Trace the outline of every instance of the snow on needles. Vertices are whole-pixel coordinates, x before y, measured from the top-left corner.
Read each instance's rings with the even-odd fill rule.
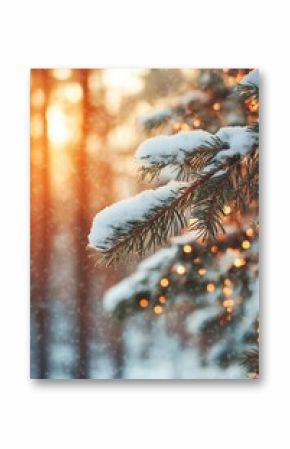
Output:
[[[218,152],[214,158],[214,162],[222,162],[229,157],[240,155],[240,157],[244,157],[252,150],[254,146],[258,144],[258,132],[252,131],[247,127],[237,126],[233,126],[231,127],[225,127],[220,129],[215,135],[221,139],[222,143],[223,142],[229,146],[229,148],[225,150]]]
[[[154,164],[180,164],[184,163],[186,159],[190,158],[196,151],[215,143],[213,135],[206,131],[202,130],[196,130],[194,131],[185,131],[172,135],[159,135],[145,140],[137,149],[136,156],[139,161],[149,165]]]
[[[104,209],[95,216],[88,239],[89,241],[89,246],[104,252],[108,251],[117,243],[118,237],[125,238],[130,232],[134,228],[145,221],[148,216],[152,215],[153,212],[159,208],[163,208],[170,204],[173,200],[177,198],[184,188],[185,184],[174,181],[166,185],[158,188],[144,191],[130,198],[118,202]]]

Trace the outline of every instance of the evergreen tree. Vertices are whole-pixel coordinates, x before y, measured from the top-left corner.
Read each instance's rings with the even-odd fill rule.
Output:
[[[135,196],[110,206],[96,215],[89,237],[89,244],[98,251],[106,265],[155,253],[140,264],[132,275],[107,292],[104,298],[104,308],[122,318],[142,311],[148,320],[165,314],[169,327],[174,314],[179,314],[184,328],[184,339],[189,338],[197,349],[201,362],[205,365],[214,363],[224,369],[234,363],[242,363],[253,378],[258,374],[258,237],[259,229],[258,220],[259,161],[258,144],[258,102],[259,82],[257,69],[245,74],[246,70],[201,70],[197,82],[200,88],[177,100],[174,104],[152,112],[141,118],[141,122],[150,137],[142,142],[136,152],[141,179],[157,183],[157,189],[143,191]],[[156,251],[160,247],[169,243],[169,247]]]

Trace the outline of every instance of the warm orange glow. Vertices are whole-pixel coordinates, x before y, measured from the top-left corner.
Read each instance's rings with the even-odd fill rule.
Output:
[[[206,287],[207,291],[210,292],[214,292],[215,290],[215,285],[212,283],[208,283]]]
[[[196,264],[200,263],[201,259],[200,257],[195,257],[197,258],[193,258],[195,259],[193,260],[195,264]]]
[[[211,252],[214,254],[217,254],[218,252],[218,247],[215,245],[214,244],[211,248]]]
[[[231,213],[231,207],[227,205],[225,205],[223,209],[224,214],[227,215]]]
[[[192,251],[192,246],[190,245],[184,245],[183,248],[184,253],[191,253]]]
[[[72,74],[72,69],[62,68],[58,69],[51,70],[54,78],[59,80],[64,81],[70,78]]]
[[[154,306],[154,310],[153,308],[155,314],[159,315],[160,314],[163,312],[163,308],[159,305]]]
[[[32,93],[31,98],[31,105],[35,108],[39,108],[43,107],[45,99],[45,95],[43,90],[40,88],[38,88]]]
[[[235,258],[234,265],[234,266],[238,268],[245,265],[246,264],[246,260],[243,258],[237,258],[236,260]]]
[[[164,304],[166,301],[166,297],[164,295],[160,295],[158,299],[161,304]]]
[[[81,100],[83,96],[83,92],[82,88],[80,84],[76,82],[70,82],[65,85],[63,89],[63,95],[65,99],[69,102],[73,103],[77,103]]]
[[[220,111],[221,107],[221,104],[217,102],[212,105],[212,109],[216,112]]]
[[[206,269],[205,268],[201,268],[198,270],[198,274],[201,276],[204,276],[206,273]]]
[[[244,240],[241,245],[243,249],[249,249],[250,247],[251,246],[249,241],[248,240]]]
[[[42,114],[36,114],[32,115],[30,123],[31,136],[36,139],[41,137],[43,135],[44,127],[44,122],[41,115]]]
[[[142,308],[147,308],[149,304],[149,303],[148,299],[144,298],[141,298],[139,301],[139,306]]]
[[[177,265],[175,269],[176,273],[180,275],[183,275],[186,271],[185,267],[184,266],[180,264],[181,265]]]
[[[48,108],[47,114],[48,138],[53,144],[63,146],[71,137],[71,131],[68,125],[67,117],[63,110],[61,106],[57,105],[53,105]]]
[[[160,281],[160,285],[163,287],[168,287],[169,285],[169,279],[167,278],[162,278]]]

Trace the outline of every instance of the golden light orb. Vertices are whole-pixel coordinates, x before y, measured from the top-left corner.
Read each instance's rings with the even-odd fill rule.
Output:
[[[243,258],[236,258],[234,261],[234,266],[238,268],[245,265],[246,264],[246,260]]]
[[[162,278],[160,281],[160,285],[163,287],[168,287],[169,285],[169,279],[167,278]]]
[[[247,249],[249,249],[251,245],[249,241],[248,240],[244,240],[241,244],[241,247],[246,250]]]
[[[191,253],[192,251],[192,246],[187,244],[183,246],[183,249],[184,253]]]
[[[176,266],[175,270],[177,274],[182,275],[186,272],[186,270],[184,266],[180,264]]]
[[[221,104],[217,102],[216,102],[212,105],[212,109],[216,112],[219,112],[221,109]]]
[[[254,235],[254,230],[252,228],[248,228],[246,231],[246,235],[249,237],[253,237]]]
[[[155,314],[159,315],[163,312],[163,308],[159,305],[154,306],[154,310],[153,308]]]
[[[227,205],[225,205],[223,209],[223,211],[225,215],[229,215],[231,212],[231,207]]]
[[[206,273],[206,269],[205,268],[201,268],[198,270],[198,274],[201,276],[204,276]]]
[[[233,308],[234,304],[234,300],[232,299],[227,299],[223,301],[223,306],[226,308]]]
[[[147,308],[149,304],[149,302],[147,298],[141,298],[139,301],[139,306],[142,308]]]
[[[164,304],[166,301],[166,297],[164,295],[160,295],[158,299],[161,304]]]
[[[214,283],[208,283],[206,287],[207,291],[210,292],[210,293],[215,291],[215,287]]]

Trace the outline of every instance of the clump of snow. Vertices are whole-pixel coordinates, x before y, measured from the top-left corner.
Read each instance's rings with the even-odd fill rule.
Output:
[[[173,200],[177,198],[186,184],[172,181],[171,183],[153,190],[153,189],[144,191],[133,197],[123,200],[104,209],[95,216],[88,239],[90,247],[96,248],[104,252],[110,249],[114,246],[116,235],[123,236],[131,231],[131,229],[140,223],[141,224],[155,210],[170,204]]]
[[[148,139],[141,143],[137,150],[136,156],[138,160],[147,164],[181,164],[197,151],[212,144],[215,144],[214,136],[209,132],[202,130],[196,130],[194,131],[183,131],[173,135],[159,135]]]
[[[216,134],[216,135],[228,148],[220,151],[215,154],[210,163],[202,172],[206,173],[217,167],[221,163],[234,156],[239,156],[243,158],[253,150],[254,146],[258,144],[258,133],[254,131],[251,131],[248,127],[236,126],[226,127],[220,129]],[[215,174],[216,177],[224,172],[220,171]]]
[[[255,69],[250,72],[241,80],[239,84],[243,86],[247,86],[252,87],[253,85],[257,87],[258,89],[259,85],[259,73],[258,69]]]
[[[221,151],[215,156],[221,161],[225,157],[237,155],[244,156],[251,151],[256,144],[258,144],[258,132],[250,131],[248,127],[236,126],[231,127],[225,127],[220,129],[216,134],[223,142],[229,145],[229,149]]]

